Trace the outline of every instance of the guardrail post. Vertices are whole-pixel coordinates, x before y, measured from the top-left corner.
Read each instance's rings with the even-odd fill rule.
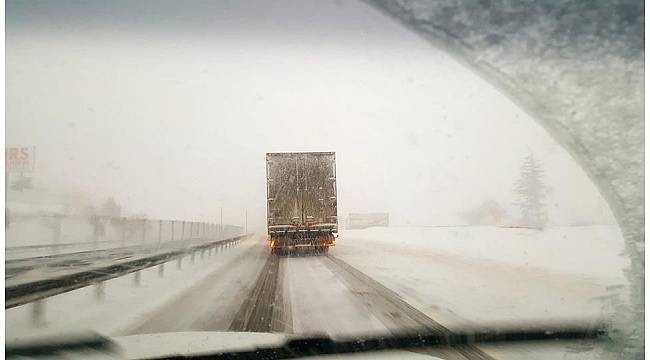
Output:
[[[182,256],[178,258],[177,263],[177,269],[180,269],[178,270],[182,269]]]
[[[101,301],[104,299],[105,293],[105,282],[103,281],[95,284],[95,298],[97,301]]]
[[[45,310],[45,299],[40,299],[32,302],[31,308],[32,306],[31,317],[32,325],[37,327],[44,324]]]
[[[182,221],[181,236],[180,240],[182,241],[184,240],[185,226],[185,221]]]
[[[160,278],[161,276],[161,279],[164,275],[165,264],[163,263],[161,263],[158,267],[158,274]]]
[[[135,272],[133,282],[135,286],[139,286],[141,281],[141,270],[140,272],[139,270]]]
[[[196,252],[192,251],[191,255],[190,259],[191,257],[191,263],[194,264],[195,262],[195,253]]]

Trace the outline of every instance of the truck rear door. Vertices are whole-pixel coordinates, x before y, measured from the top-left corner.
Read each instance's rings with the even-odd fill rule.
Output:
[[[286,153],[279,153],[275,154],[267,154],[267,188],[268,202],[267,206],[268,226],[296,224],[302,222],[302,209],[299,198],[298,166],[296,154]]]
[[[300,200],[302,207],[302,219],[304,224],[337,224],[336,174],[334,153],[303,153],[299,160],[298,174],[300,191]]]

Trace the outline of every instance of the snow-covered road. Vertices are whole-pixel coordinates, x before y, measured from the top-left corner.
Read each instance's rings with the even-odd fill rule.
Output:
[[[562,263],[571,260],[570,253],[563,258],[543,259],[544,254],[523,259],[500,258],[487,250],[484,258],[451,253],[443,245],[437,250],[435,242],[425,246],[422,239],[412,237],[413,233],[402,229],[379,229],[363,232],[348,232],[343,234],[328,256],[292,256],[280,258],[277,273],[257,285],[263,288],[256,296],[267,296],[264,300],[250,306],[249,317],[255,306],[272,307],[276,313],[274,321],[280,321],[281,325],[271,330],[299,334],[322,334],[338,337],[394,332],[407,328],[428,325],[426,321],[417,321],[419,315],[425,317],[452,331],[470,327],[568,323],[593,323],[611,316],[624,291],[618,272],[622,263],[616,261],[611,239],[602,239],[591,248],[593,256],[600,260],[600,268],[591,270],[584,264],[569,265]],[[147,331],[200,330],[200,326],[184,327],[184,321],[174,321],[180,316],[195,316],[190,322],[195,324],[205,322],[206,314],[195,310],[202,308],[192,304],[215,302],[206,298],[220,296],[221,309],[234,309],[238,305],[246,307],[239,297],[236,305],[228,304],[228,299],[209,287],[222,287],[221,282],[213,282],[195,293],[212,294],[201,300],[188,297],[159,315],[168,325],[158,328],[142,328]],[[528,345],[512,353],[502,347],[486,347],[488,353],[499,358],[515,358],[524,354],[543,357],[550,349]],[[569,358],[593,358],[600,355],[601,349],[575,352],[575,344],[568,343],[551,350],[556,353],[570,353]],[[500,244],[510,241],[521,242],[521,230],[503,229],[500,235],[517,234],[510,239],[500,239]],[[228,330],[228,321],[213,324],[212,330]],[[557,251],[558,243],[547,241],[546,251]],[[183,311],[184,315],[174,315],[173,308],[193,310]],[[389,236],[401,231],[404,238],[396,239]],[[584,253],[574,257],[587,263]],[[244,274],[247,279],[252,279],[250,271]],[[249,291],[256,286],[249,280]],[[264,255],[259,255],[259,269]],[[402,241],[410,242],[411,246],[404,246]],[[549,236],[537,233],[533,236]]]
[[[285,274],[288,291],[290,295],[293,320],[293,332],[298,333],[322,333],[330,336],[343,335],[352,335],[370,332],[378,332],[386,329],[378,319],[365,307],[359,294],[350,289],[328,265],[328,261],[324,256],[293,257],[286,259],[286,269]]]
[[[611,314],[622,288],[618,285],[616,276],[604,278],[598,276],[602,269],[590,275],[582,271],[572,274],[538,266],[519,266],[510,261],[451,253],[441,245],[412,237],[408,247],[391,235],[403,230],[388,229],[362,232],[344,232],[328,256],[270,256],[264,239],[256,237],[193,264],[186,260],[181,270],[169,265],[163,278],[153,269],[143,272],[141,285],[135,286],[129,276],[108,281],[105,299],[97,301],[90,287],[47,299],[46,320],[37,331],[51,332],[77,330],[89,328],[111,336],[187,331],[271,331],[306,335],[323,334],[336,338],[371,335],[423,327],[443,332],[484,326],[541,324],[554,322],[597,321]],[[36,329],[28,322],[31,309],[28,305],[6,310],[8,339],[21,337]],[[498,358],[516,358],[522,354],[531,357],[547,355],[549,349],[532,346],[518,347],[514,353],[506,347],[491,346],[469,351]],[[570,355],[566,358],[595,358],[601,349],[575,352],[575,344],[560,344],[551,351]],[[604,253],[599,255],[603,266],[610,264]],[[448,359],[459,355],[446,354]]]

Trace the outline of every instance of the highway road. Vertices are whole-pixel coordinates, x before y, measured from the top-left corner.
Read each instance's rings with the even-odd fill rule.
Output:
[[[594,300],[604,289],[590,280],[531,270],[527,271],[462,259],[455,259],[423,252],[419,254],[378,246],[374,248],[360,240],[347,242],[344,238],[327,256],[310,254],[283,256],[271,255],[263,242],[255,242],[222,272],[214,273],[128,330],[123,335],[194,331],[237,331],[321,335],[343,339],[361,335],[396,334],[422,329],[441,334],[450,334],[467,326],[479,328],[481,324],[528,324],[553,320],[564,321],[595,319],[602,315],[602,306]],[[429,353],[448,359],[490,359],[495,357],[475,346]],[[489,350],[503,358],[509,358],[503,348],[493,347]],[[517,356],[535,356],[535,349],[524,348]]]
[[[270,254],[264,243],[258,243],[241,253],[226,272],[214,273],[128,330],[124,335],[146,334],[168,332],[204,331],[271,332],[294,334],[323,334],[333,338],[348,338],[364,334],[402,333],[411,330],[424,329],[442,334],[451,334],[450,330],[408,304],[397,294],[333,255],[326,256],[311,254],[281,256]],[[452,350],[438,350],[429,352],[450,359],[490,359],[491,357],[473,345]],[[248,284],[241,282],[242,278],[256,279]]]
[[[604,294],[604,288],[593,280],[522,269],[420,251],[416,253],[400,248],[342,236],[328,255],[307,254],[280,256],[270,254],[266,242],[255,236],[210,257],[201,258],[184,268],[169,267],[164,277],[156,276],[155,269],[142,275],[142,284],[136,286],[126,279],[117,279],[107,285],[107,300],[82,300],[85,289],[49,298],[47,328],[53,330],[89,328],[110,336],[199,331],[268,332],[304,335],[326,335],[335,339],[392,333],[397,334],[417,328],[440,334],[450,334],[461,329],[482,324],[517,323],[552,319],[597,318],[603,309],[594,299]],[[447,359],[478,359],[534,357],[536,351],[525,348],[513,356],[499,347],[467,347],[426,352]],[[32,330],[25,322],[29,304],[6,313],[9,325],[17,324],[8,336],[17,336]],[[81,306],[88,310],[83,313],[77,312]]]

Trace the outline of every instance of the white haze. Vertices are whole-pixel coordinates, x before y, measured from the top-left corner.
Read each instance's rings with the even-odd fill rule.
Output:
[[[363,3],[300,1],[278,4],[266,13],[250,2],[231,3],[225,12],[204,14],[206,5],[183,8],[179,18],[190,14],[205,21],[166,21],[164,10],[133,14],[138,26],[112,27],[99,10],[87,20],[81,17],[72,22],[29,11],[29,6],[8,9],[8,20],[12,11],[21,16],[7,23],[6,58],[6,143],[37,146],[36,187],[87,194],[97,202],[111,195],[130,213],[141,212],[153,217],[209,221],[217,219],[223,206],[225,223],[241,224],[247,208],[250,225],[263,229],[265,212],[265,153],[279,151],[336,151],[340,217],[350,212],[389,211],[394,224],[458,224],[458,213],[493,198],[516,216],[511,188],[528,148],[544,163],[552,192],[549,197],[551,222],[562,225],[578,221],[613,222],[604,201],[576,163],[523,111],[479,77],[436,48]],[[115,2],[128,14],[129,2]]]

